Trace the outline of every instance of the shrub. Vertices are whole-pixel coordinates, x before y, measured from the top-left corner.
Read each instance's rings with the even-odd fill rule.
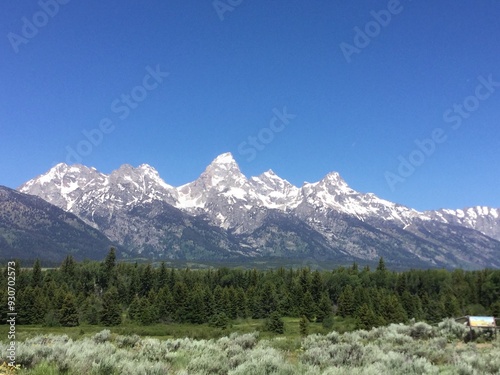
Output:
[[[229,368],[229,364],[223,352],[218,348],[211,345],[207,347],[198,355],[193,356],[187,367],[188,373],[191,374],[224,374],[228,372]]]
[[[435,334],[433,328],[433,327],[426,323],[422,322],[418,322],[411,326],[410,329],[410,336],[415,339],[428,339],[434,336]]]
[[[110,330],[106,329],[95,334],[93,337],[94,342],[98,344],[106,342],[110,339],[111,334]]]
[[[246,350],[251,349],[257,344],[258,336],[259,338],[259,333],[257,332],[251,332],[253,333],[242,334],[244,335],[239,335],[235,333],[232,333],[229,338],[236,344],[242,347],[242,349]]]
[[[280,352],[274,349],[263,345],[258,347],[249,354],[248,360],[238,366],[234,369],[228,372],[228,375],[245,375],[249,374],[256,375],[266,375],[270,374],[283,375],[292,375],[297,374],[296,368],[289,363],[285,362]]]
[[[467,327],[463,324],[457,322],[453,319],[447,318],[438,324],[438,328],[439,334],[445,337],[450,341],[457,339],[463,339],[467,331]]]
[[[121,348],[134,347],[140,340],[140,336],[136,335],[137,334],[133,334],[131,335],[119,335],[115,338],[115,342],[118,347]]]
[[[137,353],[138,353],[139,358],[148,360],[149,361],[161,361],[166,360],[169,353],[167,346],[162,344],[159,340],[150,338],[142,339],[138,345],[139,349]]]

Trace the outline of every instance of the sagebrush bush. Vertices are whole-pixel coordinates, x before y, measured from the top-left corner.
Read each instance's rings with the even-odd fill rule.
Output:
[[[164,361],[168,359],[169,350],[167,346],[162,344],[158,339],[146,338],[137,343],[136,346],[137,352],[139,357],[145,359],[149,361]]]
[[[467,331],[467,327],[463,323],[459,323],[452,319],[447,318],[438,324],[438,331],[440,335],[446,337],[450,341],[457,339],[463,339]]]
[[[111,336],[111,334],[110,330],[106,329],[97,333],[92,337],[96,344],[103,343],[109,340]]]
[[[410,336],[415,339],[421,339],[423,340],[428,339],[434,336],[435,334],[434,330],[432,326],[424,322],[417,322],[410,327]]]
[[[273,348],[269,347],[263,347],[259,346],[249,354],[248,358],[245,362],[228,372],[228,375],[266,375],[270,374],[283,375],[290,375],[297,374],[296,369],[289,363],[285,362],[280,352]]]
[[[226,359],[225,353],[219,348],[213,345],[209,345],[202,351],[193,357],[189,363],[187,369],[190,374],[198,374],[202,375],[207,374],[225,374],[229,369],[229,363]]]
[[[140,335],[139,337],[136,333],[131,335],[118,335],[115,339],[116,345],[120,348],[134,347],[140,340]]]

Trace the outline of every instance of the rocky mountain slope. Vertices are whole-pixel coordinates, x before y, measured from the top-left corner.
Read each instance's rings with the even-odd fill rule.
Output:
[[[249,179],[243,175],[231,154],[227,153],[219,156],[207,167],[197,180],[179,187],[173,187],[162,180],[155,169],[147,165],[136,167],[125,165],[107,175],[85,166],[59,164],[43,175],[29,181],[19,188],[20,192],[36,195],[53,204],[74,214],[132,252],[154,258],[197,259],[272,256],[323,259],[377,259],[382,254],[389,263],[405,266],[435,266],[477,268],[487,266],[500,267],[500,209],[479,208],[422,212],[381,199],[370,193],[361,193],[351,189],[338,173],[332,172],[316,183],[306,183],[299,189],[270,171]]]
[[[58,262],[64,259],[68,254],[72,254],[74,258],[81,260],[86,258],[101,259],[113,244],[108,238],[99,231],[89,226],[76,216],[57,207],[36,196],[21,193],[0,185],[0,259],[11,260],[16,258],[25,259],[33,259],[38,258],[50,261]]]

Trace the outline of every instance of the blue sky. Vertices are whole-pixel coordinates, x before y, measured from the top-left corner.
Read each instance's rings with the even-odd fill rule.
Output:
[[[167,183],[177,186],[194,180],[217,155],[231,151],[244,174],[251,177],[270,169],[296,185],[319,180],[330,171],[338,171],[352,188],[419,209],[456,208],[478,205],[500,207],[500,45],[499,0],[431,1],[244,1],[108,1],[42,0],[4,3],[0,7],[0,184],[15,187],[52,167],[55,163],[78,160],[107,174],[124,163],[153,165]]]

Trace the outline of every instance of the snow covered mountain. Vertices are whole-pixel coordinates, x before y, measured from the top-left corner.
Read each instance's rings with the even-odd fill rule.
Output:
[[[464,209],[453,210],[449,209],[443,209],[435,211],[430,211],[426,212],[429,218],[447,223],[454,224],[477,230],[495,239],[500,240],[500,208],[493,208],[477,206]]]
[[[421,212],[381,199],[370,193],[360,193],[350,188],[338,173],[332,172],[316,183],[306,183],[300,188],[279,177],[270,170],[257,177],[248,178],[242,174],[232,154],[226,153],[217,157],[196,180],[179,187],[173,187],[162,180],[154,168],[144,164],[136,168],[126,164],[108,175],[84,166],[59,164],[44,174],[22,185],[18,190],[24,193],[36,195],[57,206],[76,215],[114,241],[134,252],[154,257],[202,257],[264,256],[313,257],[318,260],[346,258],[375,259],[382,255],[390,262],[402,264],[474,267],[489,266],[500,267],[500,209],[485,208]]]

